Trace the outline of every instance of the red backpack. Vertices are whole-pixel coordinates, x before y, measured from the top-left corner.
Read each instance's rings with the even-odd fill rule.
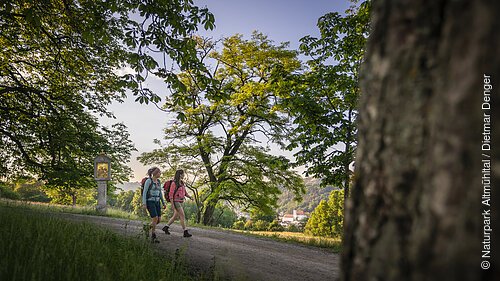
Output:
[[[140,188],[141,192],[141,196],[142,196],[144,188],[144,187],[146,180],[150,178],[151,177],[144,177],[141,181],[140,185],[141,189]],[[148,193],[147,195],[149,195],[149,190]]]
[[[164,192],[164,196],[166,200],[166,202],[170,202],[169,194],[170,190],[170,189],[172,182],[174,182],[173,180],[169,180],[165,182],[163,186]],[[175,195],[175,190],[174,192],[174,197]]]

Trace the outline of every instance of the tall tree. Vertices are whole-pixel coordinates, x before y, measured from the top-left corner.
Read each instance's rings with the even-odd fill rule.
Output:
[[[373,27],[368,45],[361,86],[363,94],[360,107],[359,140],[354,184],[350,204],[348,203],[346,230],[342,258],[342,280],[499,280],[499,256],[491,249],[490,257],[483,256],[487,247],[491,247],[492,233],[487,229],[500,229],[498,217],[498,203],[491,201],[493,183],[500,181],[500,171],[496,168],[490,169],[488,161],[500,161],[500,149],[482,150],[482,143],[498,144],[498,134],[500,130],[500,115],[491,114],[498,102],[498,96],[490,86],[498,85],[500,74],[500,39],[498,35],[500,2],[491,0],[480,1],[374,1],[372,21]],[[486,271],[480,268],[489,262],[492,267]]]
[[[305,228],[305,232],[317,236],[342,237],[344,220],[344,190],[333,190],[330,194],[328,200],[321,200],[320,204],[315,208],[307,222]]]
[[[204,173],[199,184],[203,186],[202,198],[203,206],[203,224],[210,224],[215,208],[220,201],[239,204],[247,208],[254,206],[268,212],[275,206],[281,188],[291,189],[299,197],[304,188],[302,180],[291,168],[289,161],[285,157],[270,155],[267,148],[258,146],[258,137],[267,141],[281,142],[286,136],[288,121],[287,116],[276,107],[280,100],[279,81],[272,75],[278,67],[281,72],[290,73],[301,67],[295,52],[286,49],[287,43],[275,46],[272,41],[260,33],[255,32],[250,40],[244,40],[240,34],[224,39],[222,51],[216,51],[216,44],[210,40],[198,38],[198,54],[201,61],[207,65],[207,69],[190,69],[179,74],[179,84],[172,88],[173,94],[166,107],[177,114],[178,119],[166,129],[166,139],[173,142],[167,144],[166,151],[178,146],[183,151],[184,157],[195,158],[203,167]]]
[[[151,52],[163,52],[163,62],[167,56],[182,64],[191,66],[195,60],[194,41],[189,38],[201,22],[207,28],[213,28],[213,17],[207,10],[196,7],[191,0],[149,1],[113,0],[109,1],[77,0],[64,1],[56,0],[39,0],[35,1],[14,0],[1,2],[0,7],[0,80],[0,176],[6,176],[22,169],[49,180],[62,171],[74,172],[74,177],[82,177],[80,168],[72,171],[73,163],[81,160],[74,154],[89,154],[95,150],[81,142],[96,137],[91,143],[106,137],[112,137],[98,129],[89,113],[112,116],[105,107],[113,100],[122,101],[125,89],[131,89],[139,101],[158,101],[160,98],[141,86],[149,72],[160,72],[165,76],[167,65],[159,63],[151,56]],[[135,70],[136,74],[118,75],[119,70],[127,66]],[[128,158],[116,158],[124,164]],[[115,146],[108,153],[118,153]],[[96,147],[109,146],[112,141]],[[81,151],[83,147],[91,150]]]
[[[288,146],[289,150],[300,149],[295,154],[297,166],[305,165],[307,175],[314,176],[322,179],[321,186],[332,185],[344,188],[346,198],[349,194],[349,189],[351,172],[350,167],[354,160],[356,145],[356,123],[358,99],[360,95],[359,84],[359,68],[363,60],[365,43],[369,30],[369,19],[370,1],[366,1],[361,4],[350,9],[345,16],[335,12],[324,15],[318,21],[321,38],[316,38],[309,36],[302,38],[300,47],[301,53],[312,58],[308,63],[308,70],[303,74],[298,76],[294,93],[285,101],[285,106],[294,117],[294,129]]]
[[[77,116],[78,123],[74,126],[65,120],[58,120],[59,130],[50,134],[59,141],[54,143],[54,153],[57,155],[59,164],[51,170],[44,173],[41,178],[45,180],[45,188],[52,189],[51,196],[55,200],[66,203],[70,198],[73,205],[77,204],[77,195],[81,194],[80,190],[96,189],[97,187],[94,178],[94,157],[104,151],[112,160],[111,173],[112,179],[108,184],[108,194],[116,190],[116,183],[120,183],[127,180],[132,171],[125,163],[130,157],[131,151],[135,150],[125,126],[120,123],[112,125],[111,128],[103,127],[98,125],[97,118],[87,113]]]

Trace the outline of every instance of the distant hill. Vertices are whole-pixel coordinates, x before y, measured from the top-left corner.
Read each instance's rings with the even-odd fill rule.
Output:
[[[124,191],[130,191],[130,190],[134,191],[140,187],[140,183],[138,182],[126,182],[122,184],[117,184],[117,193],[119,193],[123,190]]]
[[[335,189],[334,186],[320,187],[320,180],[313,178],[304,178],[304,182],[306,187],[306,193],[303,197],[303,200],[299,203],[295,202],[293,193],[287,190],[283,191],[278,200],[278,213],[291,213],[294,209],[298,210],[302,210],[308,212],[312,212],[320,202],[322,200],[327,200],[329,195],[331,191]]]

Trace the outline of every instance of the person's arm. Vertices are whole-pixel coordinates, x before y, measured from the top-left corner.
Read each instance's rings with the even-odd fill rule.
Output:
[[[174,195],[175,185],[175,181],[172,181],[171,184],[169,192],[169,197],[173,212],[174,211],[176,210],[173,195]]]
[[[193,199],[188,193],[186,187],[185,189],[185,197],[189,198],[190,200],[194,200]]]

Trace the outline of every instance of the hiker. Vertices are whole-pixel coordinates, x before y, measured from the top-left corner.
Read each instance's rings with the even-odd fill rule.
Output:
[[[152,220],[150,228],[151,228],[151,242],[155,243],[159,243],[155,233],[156,225],[160,222],[161,216],[161,211],[160,200],[164,208],[166,208],[166,205],[163,199],[162,188],[159,179],[161,172],[158,167],[153,167],[148,170],[148,174],[149,178],[145,181],[144,186],[142,197],[143,207],[147,209],[149,213]]]
[[[186,197],[192,200],[192,197],[187,194],[184,182],[184,170],[177,170],[175,174],[174,181],[171,183],[170,190],[168,197],[171,203],[173,212],[174,212],[172,218],[168,222],[166,226],[164,226],[162,230],[167,234],[170,234],[169,229],[170,225],[178,218],[184,232],[183,237],[191,237],[191,235],[186,228],[185,215],[183,208],[183,204],[185,197]]]

